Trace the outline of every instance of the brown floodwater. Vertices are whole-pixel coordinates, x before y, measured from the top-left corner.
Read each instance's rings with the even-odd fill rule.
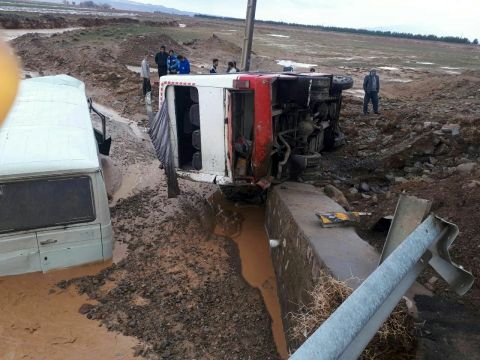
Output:
[[[94,300],[89,300],[86,295],[79,295],[74,287],[63,290],[55,286],[58,282],[81,276],[95,274],[112,263],[106,262],[45,273],[34,273],[4,277],[0,277],[0,359],[5,360],[29,359],[34,360],[80,360],[87,359],[118,360],[135,359],[133,347],[139,344],[137,339],[109,331],[98,322],[90,320],[78,312],[81,305],[87,303],[94,304]],[[114,260],[126,255],[126,248],[121,245],[115,248]]]
[[[242,267],[242,274],[245,280],[252,286],[260,290],[265,304],[272,320],[272,331],[277,350],[282,359],[288,359],[288,353],[282,320],[280,304],[278,298],[276,280],[270,253],[269,242],[264,226],[265,218],[265,208],[259,206],[237,207],[231,202],[229,202],[219,197],[215,197],[215,203],[219,204],[222,208],[233,212],[240,213],[243,219],[241,226],[240,232],[231,236],[237,245],[239,249]],[[216,232],[223,232],[217,228]]]

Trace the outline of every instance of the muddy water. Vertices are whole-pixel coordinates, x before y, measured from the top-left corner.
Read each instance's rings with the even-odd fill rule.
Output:
[[[276,281],[269,248],[269,241],[264,226],[264,207],[254,206],[240,207],[219,197],[215,197],[214,202],[223,208],[233,212],[240,213],[243,219],[240,232],[232,236],[232,238],[238,246],[242,265],[242,274],[245,280],[252,286],[260,290],[268,311],[272,319],[272,330],[277,350],[283,359],[288,359],[288,354],[277,291]],[[222,235],[222,230],[217,226],[216,232]]]
[[[98,322],[89,320],[78,311],[82,304],[88,303],[95,304],[84,295],[79,295],[73,286],[63,291],[54,285],[61,281],[81,276],[95,274],[112,263],[109,262],[44,273],[34,273],[16,276],[0,277],[0,359],[5,360],[30,359],[39,360],[77,360],[90,359],[121,360],[134,359],[132,348],[139,343],[135,338],[127,337],[100,327]],[[114,261],[118,261],[127,254],[126,247],[117,243],[114,253]]]
[[[83,29],[82,27],[69,27],[71,28],[49,29],[4,29],[0,30],[0,37],[5,41],[10,41],[18,37],[31,33],[35,33],[46,36],[50,36],[54,34],[61,33],[74,30]]]

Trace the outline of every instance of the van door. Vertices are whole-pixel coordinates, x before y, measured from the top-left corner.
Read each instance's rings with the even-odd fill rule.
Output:
[[[9,275],[14,275],[31,272],[41,271],[40,258],[37,240],[35,233],[26,233],[7,236],[0,236],[0,276]]]
[[[37,237],[40,254],[41,270],[45,272],[52,269],[69,267],[81,264],[103,260],[103,252],[101,234],[101,229],[99,224],[90,224],[92,225],[74,226],[55,230],[37,231]]]

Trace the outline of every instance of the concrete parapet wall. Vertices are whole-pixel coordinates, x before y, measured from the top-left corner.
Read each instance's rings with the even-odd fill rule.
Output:
[[[380,255],[366,242],[357,235],[353,227],[349,226],[345,227],[322,228],[315,212],[345,211],[342,207],[324,194],[322,190],[310,185],[297,183],[286,183],[275,187],[269,192],[266,207],[266,228],[270,239],[280,240],[280,246],[271,249],[272,259],[277,278],[278,290],[285,330],[288,335],[291,326],[287,313],[297,312],[300,304],[309,302],[308,293],[318,280],[322,269],[326,270],[336,278],[347,282],[355,288],[376,268]]]

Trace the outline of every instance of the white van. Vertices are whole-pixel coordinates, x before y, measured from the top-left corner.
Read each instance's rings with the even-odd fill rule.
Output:
[[[99,159],[99,151],[107,145],[109,151],[110,139],[105,139],[105,126],[103,126],[103,134],[93,128],[84,83],[67,75],[58,75],[22,80],[16,100],[4,124],[0,128],[0,275],[9,275],[62,268],[110,259],[112,255],[112,228],[105,185]]]

